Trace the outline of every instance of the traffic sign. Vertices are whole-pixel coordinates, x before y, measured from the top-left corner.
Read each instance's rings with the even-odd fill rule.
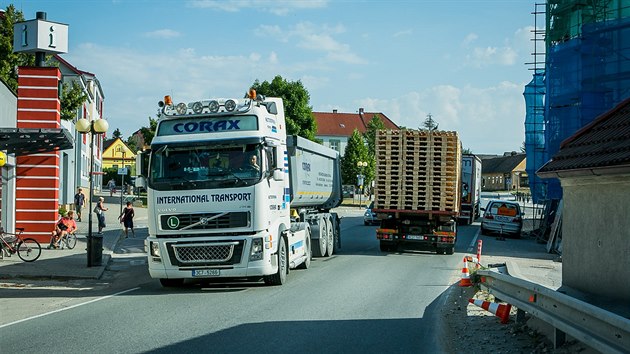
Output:
[[[118,171],[118,175],[126,175],[128,174],[128,170],[125,166],[125,168],[119,168]]]

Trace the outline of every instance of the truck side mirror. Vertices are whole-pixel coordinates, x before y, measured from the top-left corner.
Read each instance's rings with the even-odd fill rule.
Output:
[[[146,181],[144,176],[140,175],[139,174],[136,178],[135,183],[135,187],[138,188],[145,188],[146,190]]]
[[[284,172],[280,169],[274,169],[273,172],[273,179],[276,181],[283,181],[284,179]]]

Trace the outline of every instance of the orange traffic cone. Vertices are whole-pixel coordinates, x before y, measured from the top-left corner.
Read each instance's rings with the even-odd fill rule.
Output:
[[[469,299],[469,302],[486,310],[492,313],[500,318],[502,324],[507,324],[509,321],[509,317],[511,308],[511,304],[500,304],[492,302],[475,299]]]
[[[473,285],[470,279],[470,274],[469,274],[467,258],[465,256],[463,260],[462,276],[459,285],[461,287],[469,287]]]

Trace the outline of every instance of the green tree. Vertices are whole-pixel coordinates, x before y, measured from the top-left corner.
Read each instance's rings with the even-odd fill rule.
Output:
[[[15,9],[14,5],[8,5],[4,14],[4,18],[0,18],[0,77],[13,92],[17,92],[18,85],[17,78],[18,80],[17,66],[33,66],[35,63],[34,55],[23,53],[13,53],[13,38],[14,36],[13,27],[15,23],[24,21],[24,17],[21,11]]]
[[[122,134],[118,128],[116,128],[112,134],[113,138],[119,138],[123,135]]]
[[[157,126],[157,119],[152,119],[154,118],[149,117],[149,126],[147,127],[142,127],[140,130],[144,140],[144,144],[149,145],[150,145],[155,134]]]
[[[370,163],[370,159],[368,154],[368,150],[365,144],[361,133],[355,129],[348,141],[343,158],[341,162],[342,182],[344,184],[348,184],[357,185],[357,175],[362,174],[366,176],[365,180],[371,181],[373,177],[368,175],[368,168],[362,168],[357,166],[358,161]]]
[[[367,142],[368,152],[370,157],[374,160],[375,154],[375,144],[376,134],[378,130],[385,129],[385,125],[383,121],[379,117],[376,113],[372,118],[367,124],[367,128],[364,134],[365,141]]]
[[[462,154],[473,154],[472,150],[469,148],[466,148],[462,149]]]
[[[71,83],[73,84],[64,83],[62,87],[62,93],[60,101],[61,110],[60,115],[61,120],[74,120],[77,116],[77,111],[83,104],[87,98],[87,95],[83,89],[76,80]]]
[[[439,124],[434,120],[432,115],[429,113],[427,116],[427,117],[420,128],[420,129],[433,130],[438,130]]]
[[[283,99],[286,120],[287,132],[291,135],[298,135],[313,141],[315,141],[315,135],[317,131],[317,127],[316,122],[312,113],[312,109],[309,105],[310,96],[307,90],[299,80],[294,82],[289,82],[278,75],[270,82],[265,81],[260,83],[257,79],[251,87],[259,94],[271,97],[279,97]]]

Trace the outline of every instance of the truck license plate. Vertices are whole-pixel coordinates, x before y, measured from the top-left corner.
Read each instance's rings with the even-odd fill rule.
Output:
[[[203,269],[201,270],[194,270],[192,271],[192,275],[193,277],[208,276],[220,276],[220,270],[218,269]]]
[[[416,240],[423,240],[424,238],[424,236],[420,235],[407,235],[407,239]]]

